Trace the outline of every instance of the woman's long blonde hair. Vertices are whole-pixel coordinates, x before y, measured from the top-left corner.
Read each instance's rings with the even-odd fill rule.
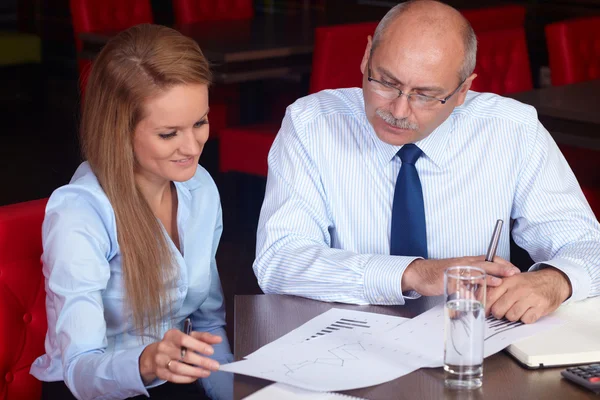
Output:
[[[88,162],[112,205],[116,218],[117,235],[122,259],[122,265],[127,304],[131,308],[135,328],[141,333],[148,326],[153,334],[159,334],[158,327],[168,308],[167,281],[174,273],[173,256],[160,223],[136,185],[134,174],[136,163],[133,147],[133,134],[137,125],[144,116],[144,104],[148,99],[177,85],[184,84],[210,84],[211,76],[208,63],[195,41],[172,29],[163,26],[143,24],[125,30],[109,41],[95,60],[87,85],[80,132],[83,156]]]

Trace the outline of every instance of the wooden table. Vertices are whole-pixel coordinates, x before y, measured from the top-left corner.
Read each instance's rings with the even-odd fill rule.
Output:
[[[540,120],[552,135],[558,143],[600,150],[600,80],[594,80],[575,84],[545,88],[521,93],[513,94],[509,96],[522,102],[533,106],[537,109]]]
[[[484,382],[482,388],[472,392],[452,391],[444,387],[442,369],[422,369],[387,383],[367,388],[349,391],[344,393],[372,400],[431,399],[545,399],[599,399],[593,393],[570,383],[560,377],[561,368],[537,370],[527,370],[521,367],[509,356],[502,352],[484,360]],[[294,329],[316,316],[333,307],[351,309],[407,317],[413,317],[401,306],[357,306],[320,302],[296,297],[279,295],[235,296],[234,352],[236,361]],[[271,383],[265,380],[235,374],[234,399],[240,399]]]
[[[192,38],[197,42],[208,60],[212,63],[215,80],[222,83],[250,82],[263,79],[287,77],[291,74],[309,73],[311,67],[315,27],[325,23],[324,16],[318,13],[302,13],[294,15],[271,14],[267,15],[258,15],[251,19],[244,20],[203,22],[176,26],[175,29]],[[80,57],[93,59],[107,41],[118,33],[117,31],[104,31],[78,34],[84,45]]]

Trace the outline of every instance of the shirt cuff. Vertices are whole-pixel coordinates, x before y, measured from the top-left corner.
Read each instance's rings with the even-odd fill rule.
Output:
[[[146,346],[145,345],[124,350],[116,357],[113,358],[111,365],[113,375],[119,384],[120,392],[126,395],[125,397],[131,397],[141,395],[149,396],[147,389],[164,383],[164,381],[155,380],[149,386],[145,386],[140,373],[139,364],[139,358]]]
[[[554,267],[562,272],[566,275],[570,282],[572,290],[572,295],[562,304],[567,304],[572,301],[577,301],[585,299],[589,296],[591,289],[591,281],[589,276],[585,270],[579,265],[568,259],[559,259],[561,258],[537,263],[530,267],[529,271],[537,271],[545,268],[548,266]]]
[[[389,305],[403,305],[406,299],[411,299],[421,297],[417,292],[409,292],[405,297],[401,287],[402,276],[409,264],[420,257],[414,257],[379,255],[374,255],[368,262],[365,269],[364,278],[364,296],[370,304]]]

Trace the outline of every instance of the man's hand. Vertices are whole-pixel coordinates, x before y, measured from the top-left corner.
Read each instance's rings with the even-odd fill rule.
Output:
[[[448,259],[434,260],[428,260],[418,259],[409,264],[402,277],[401,287],[403,291],[413,290],[424,296],[429,296],[442,295],[444,292],[444,272],[446,268],[456,266],[469,266],[478,267],[484,270],[488,274],[487,281],[487,287],[494,287],[499,286],[502,282],[501,278],[513,276],[520,273],[519,269],[509,262],[499,257],[495,257],[493,262],[485,262],[485,255],[474,257],[464,257]]]
[[[516,275],[505,279],[500,286],[488,288],[486,304],[486,315],[490,313],[497,318],[506,318],[511,321],[516,321],[520,320],[525,323],[532,323],[555,310],[571,295],[572,288],[568,279],[560,270],[551,267],[540,270]]]

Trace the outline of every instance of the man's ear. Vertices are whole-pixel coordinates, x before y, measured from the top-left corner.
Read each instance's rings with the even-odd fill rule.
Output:
[[[470,88],[474,79],[478,76],[474,73],[466,79],[457,94],[457,102],[456,106],[459,106],[463,104],[466,97],[466,95]]]
[[[470,88],[472,84],[472,83],[477,76],[478,75],[474,73],[466,79],[461,89],[461,92],[466,92],[471,89]]]
[[[363,58],[361,62],[360,68],[363,75],[366,73],[367,69],[367,65],[369,60],[372,44],[372,38],[369,34],[368,39],[368,41]]]

